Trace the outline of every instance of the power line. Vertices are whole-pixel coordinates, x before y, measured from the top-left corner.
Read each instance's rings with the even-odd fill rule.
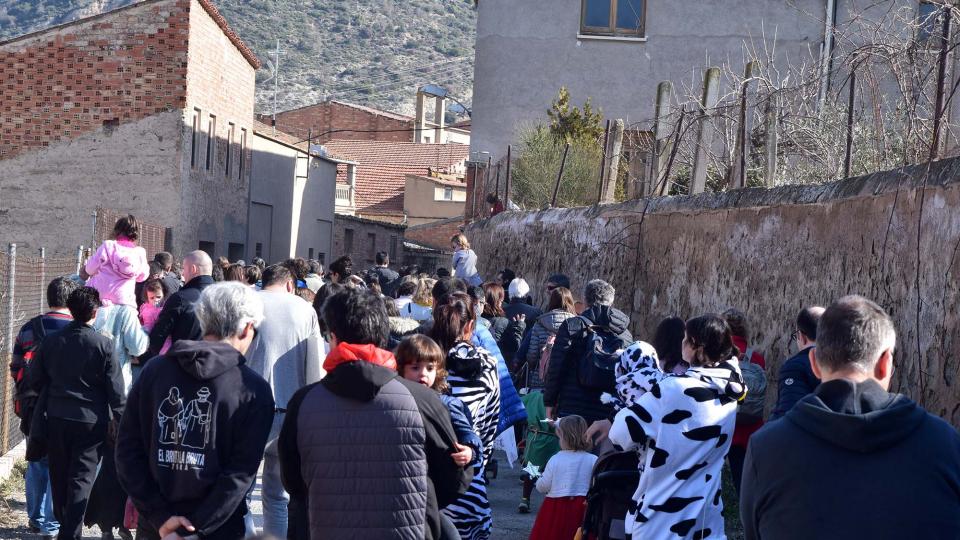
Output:
[[[468,58],[465,56],[457,56],[459,57],[452,58],[421,66],[416,66],[406,67],[396,71],[388,73],[384,73],[365,80],[369,82],[384,79],[389,79],[398,75],[403,75],[439,66],[445,64],[456,63]],[[356,81],[343,81],[342,84],[351,85],[361,84]]]
[[[419,78],[444,72],[460,68],[459,63],[445,66],[418,68],[423,71],[412,72],[401,76],[395,80],[371,80],[356,84],[352,86],[343,87],[336,89],[332,92],[325,92],[325,94],[332,95],[337,95],[363,88],[372,85],[379,85],[385,87],[391,87],[400,84],[407,84]],[[470,66],[462,65],[465,69]]]
[[[375,84],[375,89],[380,90],[391,89],[399,86],[410,85],[415,85],[419,79],[419,76],[386,83],[381,83]],[[331,93],[323,93],[327,97],[335,97],[351,93],[368,87],[365,85],[354,88]],[[428,76],[452,75],[457,72],[448,72],[444,70],[439,71],[435,71],[424,74]]]

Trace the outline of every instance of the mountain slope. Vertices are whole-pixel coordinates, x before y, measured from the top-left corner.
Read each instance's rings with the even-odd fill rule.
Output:
[[[472,0],[212,0],[230,24],[261,59],[263,66],[258,72],[257,112],[271,112],[273,108],[274,80],[274,51],[279,38],[281,50],[277,105],[280,111],[317,102],[327,97],[407,114],[412,114],[416,87],[432,82],[447,87],[457,99],[469,104],[472,92],[473,50],[476,17]],[[0,4],[0,40],[131,4],[134,0],[13,0]]]

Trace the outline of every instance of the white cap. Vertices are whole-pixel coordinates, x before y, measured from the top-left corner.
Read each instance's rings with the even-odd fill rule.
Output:
[[[508,285],[508,293],[511,298],[522,298],[527,296],[530,292],[530,288],[527,282],[521,278],[516,278]]]

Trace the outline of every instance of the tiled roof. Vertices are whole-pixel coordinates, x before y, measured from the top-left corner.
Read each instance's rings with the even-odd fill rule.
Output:
[[[359,211],[399,215],[403,213],[405,181],[407,175],[427,175],[429,168],[447,170],[463,163],[469,157],[469,146],[453,144],[425,144],[405,142],[332,140],[323,145],[332,153],[358,163],[356,175],[357,188],[356,195],[356,206]],[[345,166],[338,167],[338,182],[343,183],[347,182]]]
[[[443,186],[459,187],[466,188],[466,182],[465,178],[459,178],[455,179],[451,178],[444,178],[422,175],[408,175]]]
[[[254,119],[253,124],[254,132],[262,136],[279,142],[298,149],[304,152],[308,152],[308,143],[300,138],[282,131],[276,130],[271,126]],[[352,161],[344,157],[335,155],[328,151],[326,158],[333,161]]]

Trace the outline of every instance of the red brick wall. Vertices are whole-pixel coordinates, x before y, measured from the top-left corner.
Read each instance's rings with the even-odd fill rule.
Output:
[[[460,232],[460,228],[463,224],[462,218],[456,218],[416,226],[408,227],[405,234],[406,240],[422,245],[446,252],[450,252],[450,240],[452,236]]]
[[[189,31],[189,0],[166,0],[119,10],[84,22],[31,35],[0,45],[0,159],[6,159],[23,152],[48,146],[52,142],[71,139],[98,129],[108,122],[126,123],[168,110],[184,108],[186,99],[187,46]]]
[[[397,142],[412,142],[414,120],[401,120],[382,115],[334,102],[325,102],[319,104],[277,114],[277,129],[284,132],[306,139],[311,132],[318,144],[333,140],[367,140]],[[271,121],[270,115],[257,115],[261,121],[269,125]],[[327,133],[336,130],[358,130],[333,133]],[[376,133],[369,131],[381,131]]]

